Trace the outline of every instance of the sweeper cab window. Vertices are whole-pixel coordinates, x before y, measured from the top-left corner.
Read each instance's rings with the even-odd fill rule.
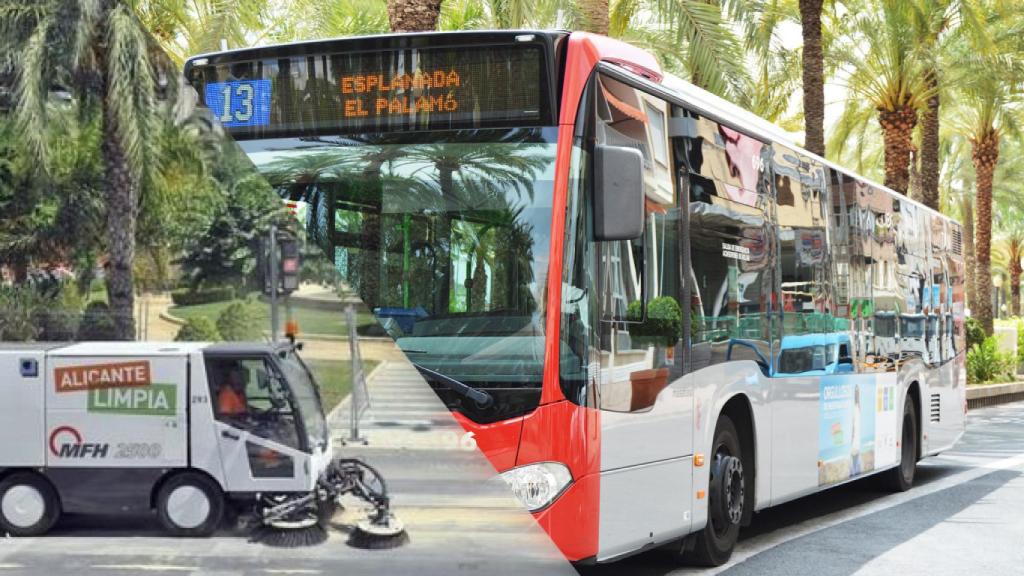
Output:
[[[267,356],[234,356],[207,359],[207,370],[210,378],[215,417],[223,423],[265,439],[296,449],[303,449],[300,439],[298,414],[287,382]]]

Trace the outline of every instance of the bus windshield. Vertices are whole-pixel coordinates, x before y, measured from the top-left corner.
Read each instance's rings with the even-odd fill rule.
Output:
[[[547,275],[556,130],[552,128],[525,128],[251,140],[239,143],[305,225],[308,239],[329,254],[348,286],[357,293],[412,362],[489,393],[496,400],[484,410],[437,382],[432,383],[451,408],[479,421],[495,421],[533,410],[539,400],[544,346],[544,289]]]

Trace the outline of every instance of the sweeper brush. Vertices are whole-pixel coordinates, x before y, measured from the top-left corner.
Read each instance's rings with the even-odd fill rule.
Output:
[[[301,547],[319,544],[327,540],[330,520],[339,505],[339,500],[347,494],[372,505],[373,511],[353,528],[348,544],[354,547],[368,549],[388,549],[400,546],[410,541],[403,524],[390,510],[390,503],[385,481],[378,471],[362,461],[353,459],[341,459],[332,462],[319,481],[315,493],[298,496],[284,494],[263,496],[260,505],[261,526],[253,532],[251,540],[277,547]]]

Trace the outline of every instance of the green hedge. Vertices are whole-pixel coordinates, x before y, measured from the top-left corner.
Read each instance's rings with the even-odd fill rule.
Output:
[[[229,305],[221,312],[216,321],[216,326],[221,338],[227,341],[262,341],[260,310],[254,305],[248,302],[238,301]]]
[[[225,301],[229,301],[235,299],[235,291],[233,287],[226,286],[204,289],[193,291],[188,289],[176,290],[171,293],[172,302],[177,306],[188,306],[206,304]]]
[[[195,317],[188,320],[181,328],[175,338],[176,341],[207,342],[217,341],[222,340],[216,326],[211,319],[204,317]]]

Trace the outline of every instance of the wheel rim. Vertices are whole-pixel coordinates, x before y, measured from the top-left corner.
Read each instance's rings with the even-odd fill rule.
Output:
[[[738,524],[741,522],[745,487],[743,477],[742,462],[737,458],[730,457],[724,465],[726,469],[724,483],[725,505],[728,518],[730,524]]]
[[[711,505],[712,515],[711,522],[714,533],[718,537],[722,537],[734,526],[738,525],[742,518],[743,504],[745,496],[745,485],[741,460],[730,455],[726,448],[722,447],[716,454],[712,475],[710,483],[713,488],[711,495],[712,499]]]
[[[18,528],[28,528],[34,526],[42,520],[46,511],[46,501],[44,496],[37,488],[27,485],[16,485],[6,491],[0,504],[0,508],[6,521]]]
[[[177,526],[184,529],[193,529],[205,523],[210,514],[211,505],[208,497],[203,490],[195,486],[188,485],[175,488],[168,497],[166,507],[166,512],[169,519]]]

